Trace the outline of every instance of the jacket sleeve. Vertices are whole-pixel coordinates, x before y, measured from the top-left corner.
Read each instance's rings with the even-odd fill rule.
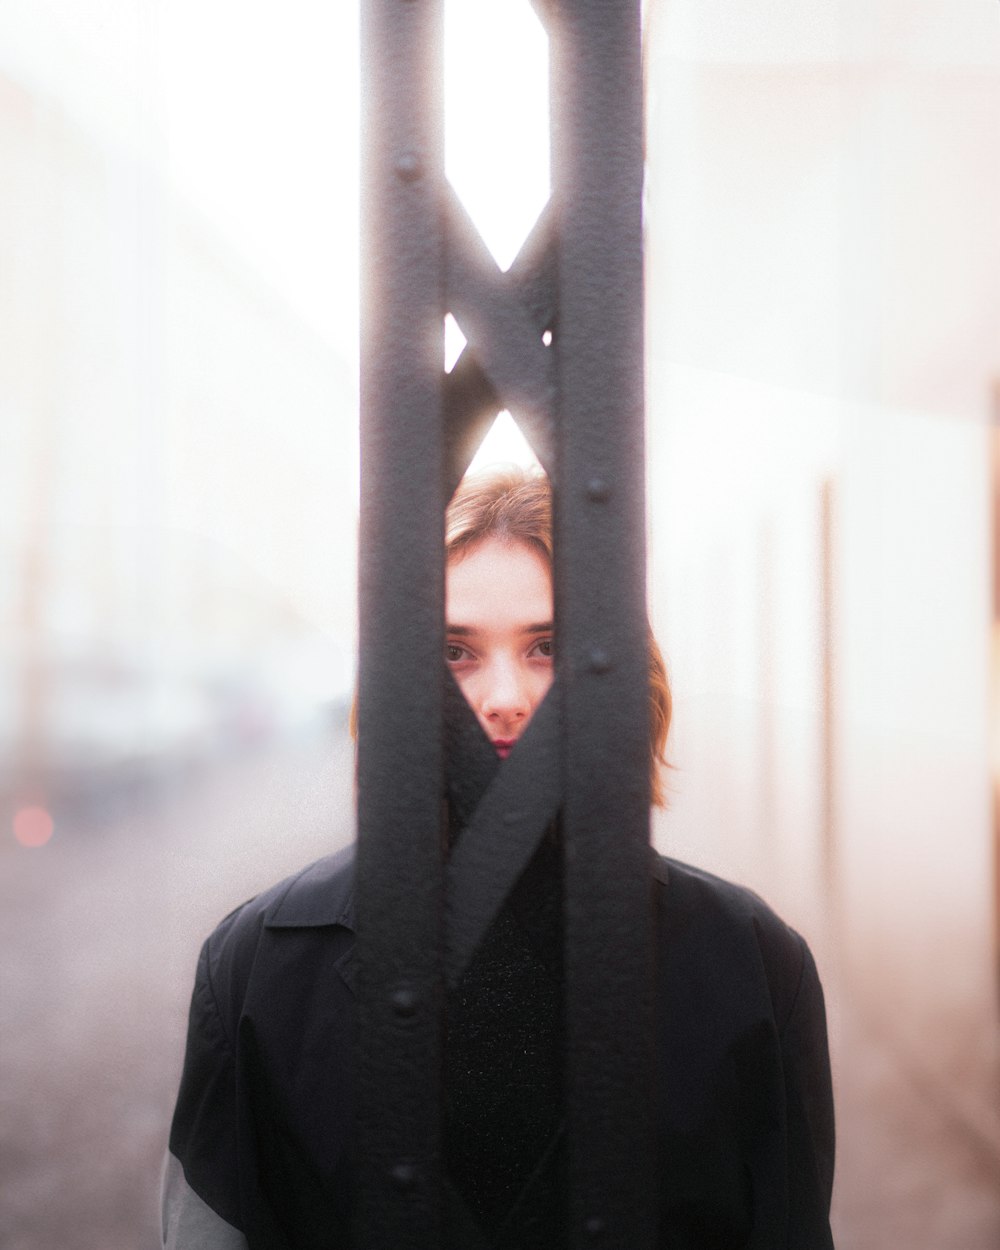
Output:
[[[829,1213],[833,1180],[835,1137],[832,1088],[823,993],[814,961],[806,943],[799,938],[804,956],[796,997],[780,1035],[786,1094],[789,1246],[833,1247],[829,1227]]]
[[[237,1104],[233,1042],[226,1032],[212,985],[210,938],[202,948],[192,998],[183,1073],[173,1119],[161,1193],[162,1235],[164,1250],[246,1250],[248,1243],[241,1228],[237,1147]]]

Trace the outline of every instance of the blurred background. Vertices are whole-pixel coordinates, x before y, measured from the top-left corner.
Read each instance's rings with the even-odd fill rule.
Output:
[[[155,1250],[157,1181],[182,1054],[187,1002],[198,945],[219,917],[254,891],[352,837],[352,752],[345,725],[353,678],[357,493],[357,27],[355,5],[218,0],[6,0],[0,12],[0,1244],[7,1250]],[[647,213],[650,598],[675,688],[670,810],[654,819],[659,847],[756,888],[811,940],[827,987],[841,1138],[834,1215],[839,1250],[994,1250],[1000,1243],[1000,1044],[996,790],[1000,756],[1000,611],[996,589],[1000,506],[1000,6],[993,0],[648,0],[648,174]],[[548,193],[545,38],[527,0],[448,2],[447,171],[501,265],[508,265]],[[521,456],[508,419],[483,457]]]

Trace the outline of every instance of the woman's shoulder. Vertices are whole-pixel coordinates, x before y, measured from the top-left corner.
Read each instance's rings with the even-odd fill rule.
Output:
[[[657,911],[668,948],[680,948],[701,962],[727,966],[730,970],[754,968],[764,974],[779,1023],[789,1015],[805,980],[818,982],[814,961],[805,939],[753,890],[681,861],[657,855],[654,862],[654,877],[657,883]]]
[[[707,913],[717,920],[726,919],[735,924],[760,925],[786,935],[795,933],[762,897],[751,888],[723,878],[699,867],[656,853],[653,858],[653,875],[660,888],[658,895],[661,904],[680,908],[684,914],[705,917]]]
[[[210,983],[215,996],[223,1000],[240,999],[261,946],[262,936],[268,931],[336,927],[354,932],[354,849],[352,845],[311,863],[302,869],[237,906],[220,921],[203,945],[199,975]]]
[[[219,922],[209,940],[226,940],[229,935],[260,927],[305,927],[350,921],[349,928],[353,925],[353,875],[355,848],[352,844],[312,862],[236,907]]]

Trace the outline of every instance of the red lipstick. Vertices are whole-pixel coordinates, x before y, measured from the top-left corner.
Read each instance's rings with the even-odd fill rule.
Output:
[[[516,741],[514,738],[498,738],[492,740],[494,748],[501,759],[506,759],[509,755]]]

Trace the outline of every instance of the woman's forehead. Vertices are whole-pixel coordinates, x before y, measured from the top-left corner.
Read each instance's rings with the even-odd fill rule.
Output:
[[[472,624],[483,618],[490,620],[513,620],[521,618],[535,622],[552,620],[552,593],[551,574],[547,561],[536,549],[524,543],[485,539],[448,563],[446,574],[446,605],[449,622]]]

